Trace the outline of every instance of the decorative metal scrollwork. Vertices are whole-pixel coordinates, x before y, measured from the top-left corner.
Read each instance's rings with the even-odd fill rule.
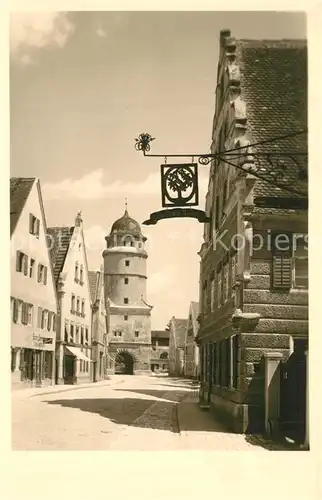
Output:
[[[141,133],[138,139],[137,137],[135,140],[136,141],[135,148],[138,151],[143,151],[143,153],[151,151],[150,150],[150,142],[151,142],[156,138],[153,138],[150,134],[146,133]]]
[[[201,156],[198,158],[198,162],[202,165],[207,165],[212,161],[212,157],[208,155],[203,155],[205,156]]]
[[[162,199],[162,207],[181,206],[179,207],[188,206],[193,206],[198,205],[198,177],[197,164],[188,164],[170,165],[166,164],[161,166]]]
[[[140,135],[136,140],[135,149],[143,152],[144,156],[163,157],[198,158],[198,164],[206,166],[212,162],[216,168],[221,164],[230,165],[244,174],[250,174],[276,187],[300,196],[307,196],[307,188],[302,189],[300,183],[308,179],[307,168],[308,155],[307,151],[299,152],[298,150],[285,152],[285,148],[281,147],[281,151],[267,152],[268,144],[274,144],[274,149],[278,141],[303,134],[307,134],[307,130],[301,130],[278,137],[251,144],[246,138],[238,141],[239,146],[233,149],[212,154],[171,154],[165,155],[147,154],[150,150],[150,143],[155,139],[149,134],[145,133]],[[195,169],[198,165],[193,164],[174,165],[168,166],[175,169],[166,175],[162,181],[163,198],[164,206],[196,204],[192,201],[198,190],[196,173],[188,169],[194,165]],[[258,147],[265,145],[264,151],[260,151]],[[176,192],[177,196],[172,196],[171,191]],[[185,192],[190,193],[184,197]]]

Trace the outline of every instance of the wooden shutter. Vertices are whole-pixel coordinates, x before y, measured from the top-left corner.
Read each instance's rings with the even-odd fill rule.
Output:
[[[26,255],[24,255],[23,263],[24,269],[23,268],[24,272],[24,276],[25,274],[27,277],[28,273],[28,256]]]
[[[38,270],[37,281],[40,282],[41,280],[41,264],[38,264]]]
[[[36,236],[39,237],[40,229],[40,221],[38,218],[36,221]]]
[[[278,248],[277,242],[279,234],[275,233],[273,236],[273,250],[272,277],[272,285],[274,289],[279,289],[290,290],[292,283],[292,233],[284,233],[288,238],[288,244],[283,237],[282,244],[285,249]]]
[[[56,326],[57,316],[54,312],[53,314],[52,327],[52,329],[55,333],[56,331]]]
[[[44,327],[45,321],[45,315],[46,311],[44,310],[42,310],[41,319],[41,329],[45,328]]]
[[[29,232],[30,234],[34,234],[34,218],[32,214],[30,212],[29,217]]]
[[[22,324],[26,325],[27,323],[27,304],[23,302],[22,303],[22,309],[21,320]]]
[[[13,319],[14,323],[17,323],[18,319],[18,301],[17,299],[13,299]]]
[[[53,313],[52,312],[48,312],[47,328],[48,331],[52,330],[51,329],[52,317]]]
[[[21,272],[21,253],[22,252],[18,251],[16,253],[16,271]]]
[[[292,260],[290,254],[286,252],[278,252],[273,257],[273,288],[282,289],[288,289],[291,287],[292,279]]]
[[[46,286],[47,282],[47,266],[45,266],[44,269],[44,280],[43,282]]]
[[[38,307],[38,311],[37,326],[39,328],[41,328],[41,324],[42,312],[42,308],[40,307]]]

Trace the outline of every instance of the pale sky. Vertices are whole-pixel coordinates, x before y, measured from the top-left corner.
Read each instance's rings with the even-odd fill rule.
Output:
[[[134,138],[145,131],[157,138],[152,145],[152,153],[205,153],[209,151],[214,113],[219,31],[228,28],[236,38],[306,38],[306,22],[304,14],[269,12],[108,12],[87,12],[14,14],[11,24],[11,71],[10,90],[11,112],[11,176],[40,177],[48,225],[73,225],[77,210],[82,209],[90,269],[98,269],[102,261],[101,254],[105,246],[104,236],[109,233],[112,223],[124,213],[124,200],[127,196],[130,215],[141,223],[153,212],[161,209],[160,169],[163,159],[145,158],[134,150]],[[199,258],[197,254],[202,241],[203,226],[194,219],[161,220],[154,226],[142,226],[142,231],[148,238],[148,302],[153,305],[152,329],[163,329],[171,316],[187,317],[190,301],[198,300]],[[200,167],[202,209],[209,167]]]

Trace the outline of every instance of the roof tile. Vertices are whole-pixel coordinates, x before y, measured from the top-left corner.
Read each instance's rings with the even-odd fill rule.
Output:
[[[258,142],[301,130],[307,130],[307,46],[305,40],[257,41],[239,40],[237,51],[241,65],[241,98],[246,102],[248,135],[252,143]],[[257,147],[257,151],[270,152],[278,151],[307,152],[307,134],[299,135]],[[307,182],[299,181],[297,168],[290,159],[285,159],[284,163],[285,177],[286,183],[301,192],[307,192]],[[264,181],[258,180],[255,186],[255,196],[267,196],[290,197],[289,193],[279,189]],[[267,163],[263,166],[269,167]]]
[[[74,227],[51,227],[47,229],[47,234],[51,236],[48,242],[54,273],[54,279],[57,284],[59,276],[63,269],[66,258],[74,230]]]
[[[36,178],[19,178],[12,177],[10,180],[10,231],[11,237],[16,226],[20,216],[30,192]]]

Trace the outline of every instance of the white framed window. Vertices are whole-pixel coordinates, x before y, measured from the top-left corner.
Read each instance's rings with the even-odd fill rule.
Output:
[[[78,314],[80,311],[80,299],[81,298],[77,297],[76,306],[76,310]]]
[[[75,275],[74,277],[76,282],[78,281],[79,277],[79,265],[77,261],[75,264]]]
[[[39,238],[40,222],[40,220],[36,218],[33,214],[30,213],[29,216],[29,233],[36,236],[38,238]]]
[[[75,310],[75,304],[76,298],[74,294],[72,294],[71,299],[71,311],[74,312]]]
[[[69,335],[70,333],[69,340],[69,341],[74,342],[74,337],[75,325],[72,323],[70,323],[70,330]]]
[[[69,341],[70,331],[70,325],[68,320],[65,320],[64,329],[64,341],[67,342]]]
[[[20,272],[27,276],[28,274],[28,256],[22,252],[18,251],[17,250],[16,259],[16,271],[19,272]]]
[[[34,272],[35,260],[31,258],[30,260],[29,269],[29,277],[32,278],[34,274]]]
[[[38,264],[38,282],[43,284],[46,285],[47,283],[47,267],[42,264]]]
[[[85,314],[85,301],[86,300],[82,299],[81,306],[81,312],[84,316]]]
[[[84,269],[82,264],[80,267],[80,283],[83,284],[84,282]]]
[[[33,305],[29,304],[27,304],[27,324],[31,326],[33,325]]]

